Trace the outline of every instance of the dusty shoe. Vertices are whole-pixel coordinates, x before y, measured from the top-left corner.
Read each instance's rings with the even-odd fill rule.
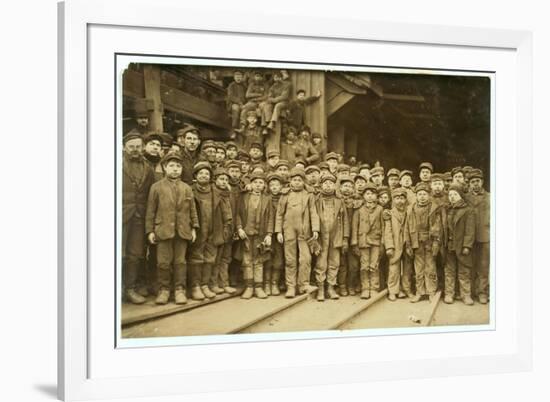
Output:
[[[410,300],[411,303],[416,303],[420,301],[422,297],[421,295],[417,294],[413,296]]]
[[[252,297],[254,293],[254,289],[250,286],[251,287],[246,287],[245,290],[241,296],[242,299],[248,299],[252,298]]]
[[[234,294],[236,291],[236,289],[230,286],[225,286],[223,289],[225,293],[232,294]]]
[[[370,296],[370,291],[369,289],[365,289],[361,291],[360,299],[370,299],[371,295]]]
[[[186,304],[187,302],[187,298],[185,294],[185,290],[181,287],[177,287],[179,288],[176,288],[174,293],[175,301],[176,304]]]
[[[334,286],[330,285],[328,285],[327,288],[327,297],[331,298],[329,299],[335,300],[339,299],[339,296],[337,292],[335,291]]]
[[[216,294],[207,286],[205,285],[200,287],[205,297],[210,298],[208,299],[215,298]]]
[[[465,305],[473,305],[474,303],[473,299],[468,295],[463,297],[463,301]]]
[[[268,129],[273,130],[275,122],[274,121],[270,121],[267,126]]]
[[[205,296],[202,291],[200,287],[197,286],[192,288],[191,296],[193,300],[196,300],[201,301],[205,299]]]
[[[325,299],[325,293],[324,284],[320,284],[318,288],[317,293],[316,300],[320,302],[323,302]]]
[[[338,289],[340,296],[345,297],[349,295],[348,291],[346,286],[340,285],[338,288]]]
[[[397,298],[401,299],[409,297],[407,295],[407,294],[402,291],[400,291],[397,296]]]
[[[271,293],[273,296],[277,296],[280,295],[280,291],[277,283],[272,283],[271,286]]]
[[[388,300],[392,301],[396,301],[397,298],[395,294],[391,293],[389,293],[388,298]]]
[[[137,293],[141,295],[141,296],[146,298],[147,297],[149,296],[149,292],[147,287],[143,285],[141,286],[140,286],[136,289]]]
[[[296,294],[295,287],[288,287],[285,296],[287,298],[294,298]]]
[[[224,293],[224,289],[219,287],[220,286],[215,285],[211,287],[211,291],[215,293],[216,294],[220,294]]]
[[[444,303],[449,304],[453,304],[454,302],[454,297],[450,295],[445,295],[444,299]]]
[[[353,287],[349,287],[349,295],[352,296],[356,296],[357,294],[356,289]]]
[[[145,303],[146,299],[138,293],[133,289],[127,289],[126,292],[126,300],[134,304],[141,304]]]
[[[160,305],[164,305],[168,303],[169,295],[170,297],[170,292],[166,289],[161,289],[158,294],[155,300],[155,303]]]
[[[257,298],[261,299],[265,299],[268,297],[264,290],[262,286],[256,286],[254,290],[254,293]]]
[[[309,284],[305,285],[301,288],[301,293],[310,293],[318,289],[316,288],[318,287],[313,286]]]
[[[488,299],[487,295],[481,294],[479,296],[479,302],[482,304],[486,304],[488,303]]]
[[[270,296],[271,294],[271,287],[270,282],[269,284],[268,282],[264,284],[264,291],[267,296]]]

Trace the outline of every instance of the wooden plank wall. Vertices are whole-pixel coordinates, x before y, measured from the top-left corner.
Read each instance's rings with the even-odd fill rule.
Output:
[[[289,71],[293,85],[292,98],[295,98],[295,94],[298,89],[304,89],[306,92],[306,96],[310,96],[316,94],[319,89],[322,93],[322,98],[320,99],[312,105],[306,107],[305,116],[304,118],[307,125],[311,128],[312,132],[319,132],[325,139],[327,134],[326,96],[325,89],[325,71],[294,70]]]

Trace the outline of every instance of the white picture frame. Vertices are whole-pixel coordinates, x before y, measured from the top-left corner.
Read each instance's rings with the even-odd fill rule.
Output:
[[[531,281],[532,277],[532,213],[529,200],[518,195],[532,193],[531,145],[532,37],[530,32],[487,29],[372,22],[357,20],[323,20],[302,16],[284,17],[287,23],[281,24],[278,16],[240,13],[218,15],[189,10],[178,0],[142,1],[71,0],[59,4],[59,289],[59,335],[58,387],[59,397],[65,400],[169,395],[184,393],[396,379],[483,373],[497,373],[530,370],[532,363]],[[265,41],[285,40],[291,50],[293,41],[317,41],[334,42],[350,48],[366,45],[379,47],[402,46],[429,58],[430,49],[460,49],[469,52],[504,54],[503,59],[513,58],[501,75],[515,96],[507,100],[511,112],[501,116],[497,110],[497,135],[507,139],[497,151],[496,167],[502,166],[497,158],[502,154],[515,173],[502,180],[497,171],[492,192],[506,187],[510,189],[508,200],[499,200],[512,218],[505,222],[497,217],[496,226],[514,234],[506,243],[499,238],[496,248],[499,271],[507,273],[502,282],[512,293],[509,299],[500,299],[508,314],[502,316],[494,333],[490,334],[501,348],[500,352],[475,351],[444,358],[428,354],[401,359],[368,361],[360,356],[347,363],[325,358],[315,359],[306,354],[287,365],[256,364],[248,369],[189,370],[176,374],[168,369],[141,373],[131,371],[132,354],[142,353],[139,358],[152,361],[166,359],[167,353],[182,354],[183,348],[153,348],[143,351],[132,349],[116,351],[116,363],[107,342],[96,341],[98,332],[108,337],[109,326],[94,325],[102,314],[102,304],[94,295],[97,287],[92,286],[98,270],[93,269],[104,256],[97,257],[89,241],[95,242],[98,215],[96,181],[108,176],[110,171],[94,163],[96,144],[90,136],[101,124],[92,119],[94,99],[102,90],[94,73],[97,60],[93,49],[102,48],[98,27],[116,30],[108,33],[114,44],[117,35],[123,36],[134,29],[168,36],[180,34],[219,37],[232,35],[235,41],[258,37]],[[198,346],[183,351],[191,358],[208,353],[256,354],[267,345],[261,342],[210,346],[209,350]],[[303,344],[350,348],[363,347],[364,338],[303,341],[283,344],[290,350],[305,350]],[[412,66],[404,53],[392,56],[396,66]],[[213,47],[205,50],[200,56],[221,56]],[[406,341],[415,342],[423,335],[409,335]],[[411,64],[416,67],[436,67],[433,60],[425,65]],[[153,53],[151,45],[143,43],[145,53]],[[511,253],[506,260],[498,256],[504,251]],[[402,343],[405,338],[394,336],[392,342]],[[472,342],[476,334],[462,334]],[[355,57],[350,50],[349,61]]]

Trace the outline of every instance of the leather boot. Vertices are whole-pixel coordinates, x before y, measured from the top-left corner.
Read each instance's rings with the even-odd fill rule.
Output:
[[[454,297],[450,295],[445,295],[444,299],[444,303],[449,304],[453,304],[454,302]]]
[[[363,299],[369,299],[370,297],[370,292],[368,276],[368,272],[364,270],[360,271],[361,291],[361,296],[359,296]]]
[[[224,293],[224,289],[220,288],[216,283],[215,285],[211,286],[210,290],[216,294],[220,294]]]
[[[349,295],[352,296],[356,296],[357,294],[356,290],[354,286],[351,286],[347,289],[349,289]]]
[[[327,297],[331,298],[329,299],[335,300],[339,299],[339,295],[338,294],[335,290],[333,285],[328,284],[327,287]]]
[[[416,303],[420,301],[422,297],[421,295],[417,294],[415,294],[410,300],[411,303]]]
[[[201,285],[202,294],[203,292],[204,296],[210,299],[214,298],[216,295],[207,285],[203,285],[202,287]]]
[[[281,271],[277,270],[273,270],[272,274],[271,283],[271,295],[276,296],[280,295],[279,283]]]
[[[136,289],[137,293],[146,298],[147,297],[149,296],[149,292],[147,287],[145,285],[141,285]]]
[[[236,289],[230,286],[225,286],[223,289],[225,293],[232,294],[234,294],[236,291]]]
[[[479,302],[482,304],[486,304],[488,303],[488,299],[487,295],[483,294],[481,294],[477,297],[479,298]]]
[[[254,289],[251,285],[247,285],[244,291],[241,296],[242,299],[251,299],[254,293]]]
[[[463,296],[463,301],[465,305],[473,305],[474,303],[474,302],[470,295],[467,295]]]
[[[346,286],[344,285],[339,285],[338,289],[339,289],[340,296],[345,297],[349,294]]]
[[[271,285],[270,281],[266,281],[264,284],[263,289],[266,295],[269,296],[271,295]]]
[[[170,294],[169,290],[162,288],[159,291],[159,292],[155,301],[156,304],[163,305],[167,304]]]
[[[183,287],[177,287],[174,292],[175,302],[177,304],[186,304],[187,302],[187,298],[185,294],[185,291]]]
[[[260,299],[265,299],[268,297],[264,290],[262,285],[260,284],[256,284],[254,291],[255,296]]]
[[[127,289],[125,293],[126,295],[126,300],[134,304],[142,304],[147,300],[133,289]]]
[[[296,291],[294,286],[288,286],[287,289],[285,296],[287,298],[294,298],[296,294]]]
[[[205,296],[199,286],[196,286],[192,288],[192,292],[191,296],[193,300],[196,300],[201,301],[205,299]]]
[[[397,298],[395,294],[391,293],[389,293],[388,298],[388,300],[392,301],[396,301]]]
[[[323,283],[318,283],[317,298],[316,296],[317,301],[322,302],[325,300],[325,284]]]

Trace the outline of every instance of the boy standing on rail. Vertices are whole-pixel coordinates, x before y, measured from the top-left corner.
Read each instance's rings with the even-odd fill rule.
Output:
[[[270,258],[264,263],[264,290],[267,295],[272,295],[276,296],[280,294],[279,283],[281,275],[284,270],[284,250],[283,245],[276,241],[276,239],[272,239],[271,246],[271,253]],[[270,173],[267,177],[268,193],[270,197],[270,215],[274,218],[276,214],[278,204],[282,193],[284,180],[278,173]]]
[[[305,172],[301,169],[293,168],[290,173],[290,187],[291,191],[281,197],[278,205],[275,223],[275,233],[277,233],[277,240],[280,244],[284,244],[286,268],[285,277],[287,289],[285,297],[292,298],[296,296],[296,285],[300,293],[305,293],[314,289],[309,284],[311,269],[311,255],[308,240],[319,240],[320,222],[315,203],[315,196],[305,190]]]

